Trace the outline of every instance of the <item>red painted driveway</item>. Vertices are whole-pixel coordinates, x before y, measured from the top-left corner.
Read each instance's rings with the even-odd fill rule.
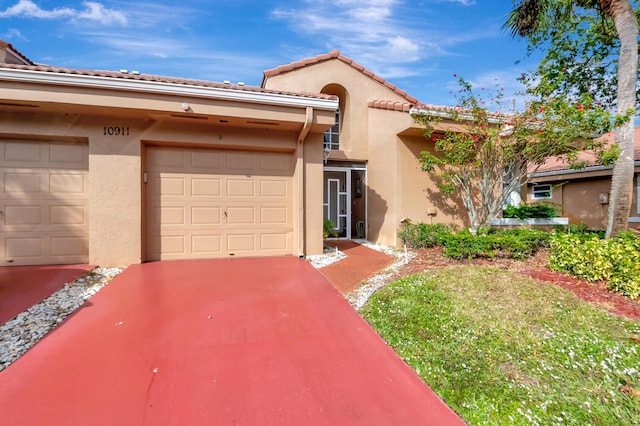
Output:
[[[49,296],[69,282],[78,278],[94,267],[90,265],[51,265],[47,266],[16,266],[0,267],[0,325],[10,320],[34,304],[39,302]]]
[[[292,425],[447,425],[464,424],[396,355],[355,312],[324,277],[303,260],[292,257],[149,263],[130,267],[14,364],[0,373],[0,415],[2,425]]]

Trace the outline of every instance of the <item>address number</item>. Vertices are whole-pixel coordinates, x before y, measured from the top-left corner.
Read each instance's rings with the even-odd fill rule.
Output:
[[[128,136],[129,134],[129,127],[121,127],[109,126],[105,126],[104,129],[104,135],[107,136]]]

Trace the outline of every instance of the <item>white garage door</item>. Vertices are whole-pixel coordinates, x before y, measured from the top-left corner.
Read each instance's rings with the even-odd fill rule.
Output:
[[[0,139],[0,265],[32,265],[78,263],[88,263],[88,148],[86,144],[24,141]]]
[[[147,186],[146,195],[146,260],[162,260],[249,256],[286,255],[293,253],[293,154],[226,151],[221,150],[159,147],[148,147],[146,153]]]

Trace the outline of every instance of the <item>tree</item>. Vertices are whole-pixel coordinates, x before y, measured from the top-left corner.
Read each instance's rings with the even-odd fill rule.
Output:
[[[632,203],[634,166],[633,162],[634,140],[634,123],[630,117],[635,114],[638,65],[638,21],[630,0],[523,0],[518,2],[509,16],[505,25],[516,36],[527,37],[531,48],[547,48],[547,54],[541,63],[533,79],[536,83],[533,93],[543,97],[561,93],[568,95],[590,93],[605,105],[614,106],[617,110],[616,129],[616,141],[620,153],[614,165],[610,195],[607,230],[606,235],[610,237],[627,228]],[[610,87],[616,87],[615,101],[610,92]]]
[[[599,153],[600,147],[588,135],[608,131],[610,123],[610,114],[594,103],[587,93],[573,103],[562,97],[541,101],[532,101],[523,112],[503,111],[506,105],[501,90],[488,102],[477,96],[468,82],[459,77],[458,107],[448,109],[425,109],[414,115],[415,120],[426,126],[425,136],[435,142],[435,152],[423,151],[419,160],[422,170],[432,174],[439,189],[445,193],[459,195],[467,212],[471,231],[475,233],[482,226],[489,225],[492,220],[500,216],[509,196],[518,190],[549,156],[563,156],[577,168],[582,165],[575,164],[578,152],[586,148],[596,149]]]

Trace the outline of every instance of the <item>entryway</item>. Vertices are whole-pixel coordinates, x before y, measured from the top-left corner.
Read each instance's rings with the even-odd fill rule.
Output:
[[[347,164],[349,165],[331,164],[324,167],[323,203],[324,211],[324,220],[330,220],[334,225],[334,229],[340,239],[366,238],[367,208],[366,164]]]

